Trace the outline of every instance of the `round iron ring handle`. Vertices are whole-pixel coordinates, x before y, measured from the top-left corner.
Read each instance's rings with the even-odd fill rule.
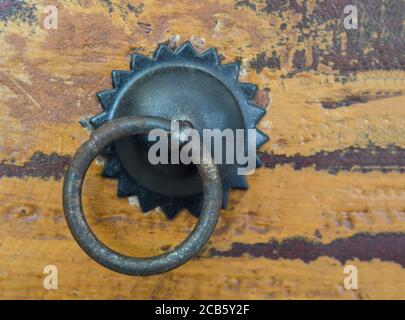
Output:
[[[81,196],[83,182],[89,166],[103,148],[118,139],[140,134],[146,134],[151,130],[157,128],[170,131],[170,121],[161,118],[144,116],[131,116],[110,121],[92,132],[89,140],[83,143],[76,152],[65,175],[63,190],[63,205],[66,221],[73,236],[83,250],[93,259],[102,265],[114,271],[129,275],[143,276],[157,274],[171,270],[180,266],[193,257],[207,243],[217,224],[222,200],[222,193],[221,180],[216,166],[211,158],[195,163],[202,180],[203,188],[203,201],[201,215],[196,225],[190,234],[185,240],[170,251],[160,255],[151,257],[135,257],[124,255],[111,249],[98,239],[89,226],[84,215]]]

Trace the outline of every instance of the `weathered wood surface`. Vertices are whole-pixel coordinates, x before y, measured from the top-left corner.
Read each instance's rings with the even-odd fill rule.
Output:
[[[0,298],[208,298],[405,298],[405,74],[403,25],[405,6],[402,0],[356,1],[360,17],[358,30],[344,30],[343,25],[343,7],[351,1],[288,0],[132,1],[117,0],[21,1],[2,0],[0,7]],[[242,64],[240,79],[259,84],[258,102],[270,107],[259,127],[272,138],[261,150],[265,166],[249,178],[249,192],[232,191],[228,209],[222,211],[217,231],[199,257],[173,272],[148,278],[128,277],[106,270],[88,258],[73,239],[65,223],[61,205],[62,175],[74,151],[89,135],[77,121],[101,111],[94,93],[110,87],[111,69],[127,69],[131,52],[152,53],[159,43],[170,42],[173,47],[189,38],[200,50],[216,46],[225,62],[240,60]],[[160,253],[181,241],[195,224],[195,218],[184,212],[170,222],[157,210],[143,216],[136,206],[115,197],[116,181],[100,178],[100,166],[94,163],[87,177],[85,188],[85,208],[92,226],[101,239],[119,251],[138,256]],[[59,290],[48,291],[43,288],[43,267],[49,263],[59,268]],[[359,290],[348,291],[343,288],[344,264],[354,264],[359,269]],[[47,31],[42,26],[45,4],[57,5],[59,12],[58,29]]]

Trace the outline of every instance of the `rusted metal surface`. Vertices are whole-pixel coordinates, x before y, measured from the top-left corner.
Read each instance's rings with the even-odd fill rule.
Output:
[[[90,139],[82,144],[73,157],[72,162],[65,175],[63,193],[63,205],[67,223],[74,237],[82,249],[93,259],[104,266],[114,271],[125,274],[141,276],[152,275],[169,271],[180,266],[196,255],[208,241],[213,232],[218,221],[222,200],[222,185],[217,167],[212,160],[204,162],[199,160],[195,163],[201,178],[203,186],[203,199],[201,215],[195,228],[184,242],[167,252],[159,256],[142,258],[132,257],[118,253],[102,243],[92,231],[85,218],[82,206],[81,191],[85,176],[91,163],[102,150],[116,140],[127,137],[142,134],[147,134],[150,130],[159,129],[170,131],[170,121],[162,118],[143,116],[133,116],[120,118],[109,122],[92,132]]]

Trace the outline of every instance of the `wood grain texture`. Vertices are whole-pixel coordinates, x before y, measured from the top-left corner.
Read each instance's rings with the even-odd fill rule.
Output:
[[[343,7],[351,1],[292,0],[288,1],[243,0],[199,1],[116,0],[16,1],[3,0],[0,4],[0,237],[0,298],[137,299],[178,298],[340,299],[405,298],[405,114],[404,3],[400,0],[357,1],[360,17],[358,30],[345,30],[343,26]],[[271,139],[260,151],[265,166],[249,177],[250,190],[231,192],[229,207],[223,211],[216,232],[200,255],[179,269],[162,275],[144,278],[128,277],[106,270],[87,257],[72,238],[64,220],[61,202],[62,177],[71,156],[88,134],[77,122],[102,110],[94,93],[111,87],[110,72],[114,69],[128,70],[131,52],[151,54],[161,42],[174,47],[190,39],[197,49],[217,48],[224,62],[241,61],[240,81],[256,83],[260,89],[255,100],[269,110],[259,126]],[[85,184],[84,205],[90,224],[101,239],[117,251],[138,256],[154,255],[169,249],[186,237],[197,221],[185,211],[169,222],[158,209],[144,215],[137,206],[115,196],[117,181],[100,178],[101,167],[99,162],[92,165]],[[49,264],[57,265],[59,272],[59,289],[51,292],[43,288],[43,267]],[[344,264],[354,264],[359,269],[359,289],[352,291],[343,288]],[[46,30],[42,27],[43,9],[46,4],[58,5],[58,30]]]

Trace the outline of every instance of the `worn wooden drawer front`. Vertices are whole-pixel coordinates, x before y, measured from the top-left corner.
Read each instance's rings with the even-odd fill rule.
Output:
[[[405,176],[405,51],[403,27],[405,8],[404,1],[355,1],[358,9],[358,29],[346,29],[344,8],[351,1],[240,1],[140,1],[111,0],[51,1],[57,7],[57,28],[49,30],[44,9],[48,1],[4,1],[0,3],[0,265],[0,298],[351,298],[405,298]],[[259,84],[256,103],[269,108],[259,127],[272,139],[260,149],[265,166],[249,177],[249,191],[231,191],[229,207],[222,211],[217,230],[199,258],[172,272],[148,278],[132,278],[111,272],[88,258],[73,239],[65,223],[61,203],[62,177],[71,156],[88,134],[77,122],[101,111],[95,93],[110,86],[111,69],[129,69],[130,54],[135,51],[148,55],[162,42],[175,46],[189,39],[200,50],[217,47],[224,62],[241,61],[240,81]],[[159,210],[142,215],[133,200],[115,198],[116,181],[100,178],[101,165],[93,164],[86,180],[84,202],[89,221],[102,240],[123,253],[139,256],[157,254],[179,243],[190,231],[197,220],[184,212],[169,222]],[[345,290],[344,283],[344,265],[354,265],[358,270],[358,290]],[[58,290],[46,290],[43,284],[47,264],[58,268]]]

